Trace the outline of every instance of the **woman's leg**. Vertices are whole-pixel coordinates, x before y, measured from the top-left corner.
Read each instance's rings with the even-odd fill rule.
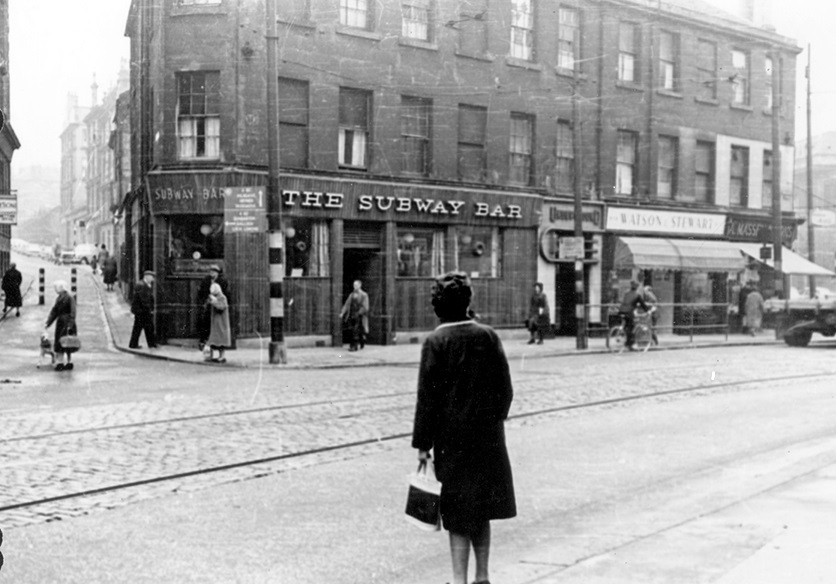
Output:
[[[471,540],[474,552],[476,563],[475,582],[477,583],[489,581],[488,567],[491,535],[490,522],[486,521],[479,530],[471,534]]]
[[[453,574],[453,584],[467,584],[468,564],[471,540],[470,536],[451,532],[449,534]]]

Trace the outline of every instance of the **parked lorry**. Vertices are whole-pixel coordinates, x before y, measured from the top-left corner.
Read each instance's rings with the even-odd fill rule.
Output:
[[[836,334],[836,297],[830,296],[822,296],[817,298],[771,299],[766,301],[764,307],[764,318],[766,326],[773,328],[781,335],[787,345],[795,347],[804,347],[808,345],[814,332],[830,338]]]

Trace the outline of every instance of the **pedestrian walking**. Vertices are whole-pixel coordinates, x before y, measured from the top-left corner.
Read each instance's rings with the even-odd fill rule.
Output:
[[[368,294],[362,288],[362,282],[356,279],[353,283],[353,290],[346,300],[341,310],[340,315],[343,319],[350,337],[350,346],[349,351],[356,351],[364,348],[366,336],[369,330],[368,322],[369,302]]]
[[[747,282],[740,290],[738,298],[738,313],[741,320],[741,333],[749,333],[746,315],[746,302],[748,295],[753,291],[753,286]]]
[[[491,536],[491,520],[516,517],[516,504],[511,467],[505,441],[504,425],[513,397],[509,368],[500,339],[493,329],[467,318],[472,291],[468,276],[462,272],[451,272],[437,278],[432,290],[432,306],[441,323],[426,339],[422,349],[412,443],[421,462],[434,456],[437,479],[442,483],[440,507],[443,527],[448,530],[453,572],[453,584],[467,584],[470,547],[474,549],[476,583],[487,584],[489,580],[488,565]]]
[[[211,312],[210,323],[210,333],[207,342],[210,348],[210,351],[207,360],[222,363],[226,363],[225,350],[231,346],[231,334],[228,302],[219,284],[216,282],[211,284],[208,299],[207,298],[208,307]],[[218,358],[214,357],[214,351],[218,351]]]
[[[143,279],[135,285],[131,311],[134,315],[134,322],[128,348],[139,349],[139,338],[143,331],[149,348],[158,348],[155,332],[153,315],[155,304],[152,286],[155,280],[155,273],[150,270],[146,270],[143,275]]]
[[[543,290],[543,284],[538,282],[534,286],[534,290],[530,300],[530,305],[528,317],[528,327],[531,335],[528,344],[534,344],[536,339],[537,344],[543,344],[545,332],[550,325],[549,309],[547,297]]]
[[[61,342],[62,337],[77,335],[76,316],[76,301],[68,291],[66,281],[59,280],[54,282],[54,288],[57,294],[55,302],[44,325],[45,334],[51,325],[55,323],[54,341],[53,346],[57,362],[55,369],[59,371],[66,369],[72,371],[71,353],[77,349],[70,347],[64,347]]]
[[[635,340],[634,329],[635,323],[634,312],[639,305],[643,310],[648,311],[648,306],[639,290],[639,283],[636,281],[631,281],[630,286],[630,290],[625,294],[619,307],[619,316],[624,319],[626,336],[626,347],[632,351]]]
[[[103,281],[106,286],[106,291],[112,291],[117,280],[118,270],[118,262],[115,256],[109,255],[104,261],[102,269],[103,273]]]
[[[2,278],[2,289],[5,295],[3,315],[11,309],[15,309],[16,317],[20,317],[20,309],[22,305],[22,297],[20,288],[22,283],[22,273],[16,269],[16,263],[12,262]]]
[[[97,255],[97,264],[99,268],[104,275],[105,264],[110,255],[107,249],[105,244],[101,244],[100,249]]]
[[[200,308],[201,312],[198,318],[198,331],[199,349],[203,351],[211,332],[211,324],[212,312],[208,302],[211,285],[215,283],[219,284],[228,304],[231,303],[229,287],[228,282],[223,275],[220,266],[216,264],[212,264],[209,268],[209,273],[204,277],[199,286],[197,294],[197,301]]]
[[[764,298],[757,289],[753,288],[746,297],[745,305],[747,326],[751,337],[761,332],[764,307]]]
[[[653,345],[659,345],[656,331],[656,327],[658,320],[658,315],[657,311],[658,299],[653,290],[651,285],[647,284],[644,288],[644,299],[649,308],[651,319],[651,330]]]

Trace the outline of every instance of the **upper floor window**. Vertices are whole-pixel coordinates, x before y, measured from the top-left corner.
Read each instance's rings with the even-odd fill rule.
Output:
[[[532,116],[518,113],[511,113],[509,156],[509,181],[515,184],[528,185],[533,182],[533,143],[534,125]]]
[[[731,146],[731,153],[730,176],[730,206],[746,207],[748,204],[748,185],[749,163],[749,148],[740,146]]]
[[[418,174],[425,176],[430,173],[430,132],[432,101],[427,99],[403,96],[401,105],[402,172]]]
[[[179,159],[216,159],[220,157],[220,74],[216,71],[181,72],[177,76],[178,82],[177,123],[178,155]]]
[[[739,105],[747,105],[750,103],[749,92],[749,56],[746,52],[738,50],[732,50],[732,64],[734,71],[731,77],[733,92],[733,103]]]
[[[574,140],[572,124],[569,120],[558,120],[557,125],[556,177],[556,187],[559,192],[573,192],[574,188]]]
[[[632,195],[636,190],[637,164],[637,137],[635,132],[619,130],[618,133],[616,174],[616,187],[615,191],[617,195]]]
[[[432,27],[432,11],[431,0],[407,0],[402,3],[402,34],[404,37],[428,42],[432,41],[431,35]]]
[[[558,67],[565,69],[574,69],[580,57],[580,24],[579,11],[574,8],[559,7],[558,12]]]
[[[512,0],[511,38],[511,45],[510,56],[516,58],[530,61],[534,59],[534,16],[532,0]]]
[[[309,87],[307,81],[285,78],[279,78],[279,123],[281,140],[280,141],[280,166],[285,167],[304,168],[308,166]]]
[[[694,197],[697,202],[706,203],[712,203],[714,198],[715,165],[714,162],[714,144],[706,141],[698,141],[696,145],[695,160],[695,180]]]
[[[771,110],[773,106],[773,87],[774,79],[773,70],[774,72],[773,63],[773,59],[770,57],[766,57],[765,62],[765,91],[764,98],[765,96],[766,109]]]
[[[717,47],[715,42],[700,39],[698,43],[698,54],[697,58],[698,80],[697,97],[709,100],[717,100],[718,75],[717,70]]]
[[[766,149],[763,153],[763,165],[762,188],[762,208],[767,209],[771,209],[773,205],[773,178],[772,174],[773,158],[772,151]]]
[[[659,136],[658,141],[657,197],[661,199],[673,199],[677,191],[678,157],[678,142],[677,138],[668,136]]]
[[[371,94],[367,91],[354,89],[341,88],[339,98],[339,139],[338,150],[339,166],[357,169],[367,169],[367,152],[368,144]]]
[[[630,83],[635,83],[640,81],[639,74],[638,60],[639,42],[639,28],[637,24],[625,22],[619,24],[618,81]]]
[[[221,4],[223,0],[177,0],[177,4],[182,5],[198,5],[217,4]]]
[[[680,90],[679,55],[679,36],[673,33],[662,31],[660,35],[659,60],[659,87],[662,89],[675,92]]]
[[[339,17],[340,15],[340,24],[345,26],[369,30],[371,24],[369,0],[340,0]]]
[[[488,50],[487,5],[487,0],[473,0],[467,4],[468,10],[460,12],[458,21],[454,26],[458,31],[458,52],[463,55],[479,57],[485,56]]]
[[[458,137],[457,144],[458,174],[460,179],[470,181],[483,181],[486,171],[486,142],[487,108],[461,104],[458,110]]]

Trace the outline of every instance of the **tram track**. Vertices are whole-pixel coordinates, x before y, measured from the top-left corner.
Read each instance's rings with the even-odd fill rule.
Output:
[[[391,442],[409,437],[412,432],[392,432],[384,435],[343,442],[285,453],[215,465],[91,488],[18,502],[0,505],[0,513],[25,509],[32,509],[44,505],[110,493],[133,488],[216,474],[237,469],[297,459],[371,445]],[[581,410],[707,391],[713,391],[762,384],[768,384],[826,377],[836,377],[836,371],[820,371],[811,373],[763,377],[695,385],[560,405],[524,411],[510,415],[509,420],[523,419],[571,411]],[[44,439],[76,434],[163,424],[170,424],[283,409],[329,405],[336,401],[347,402],[399,397],[415,394],[411,391],[336,400],[320,400],[306,403],[241,410],[142,422],[26,437],[14,437],[15,441]]]

